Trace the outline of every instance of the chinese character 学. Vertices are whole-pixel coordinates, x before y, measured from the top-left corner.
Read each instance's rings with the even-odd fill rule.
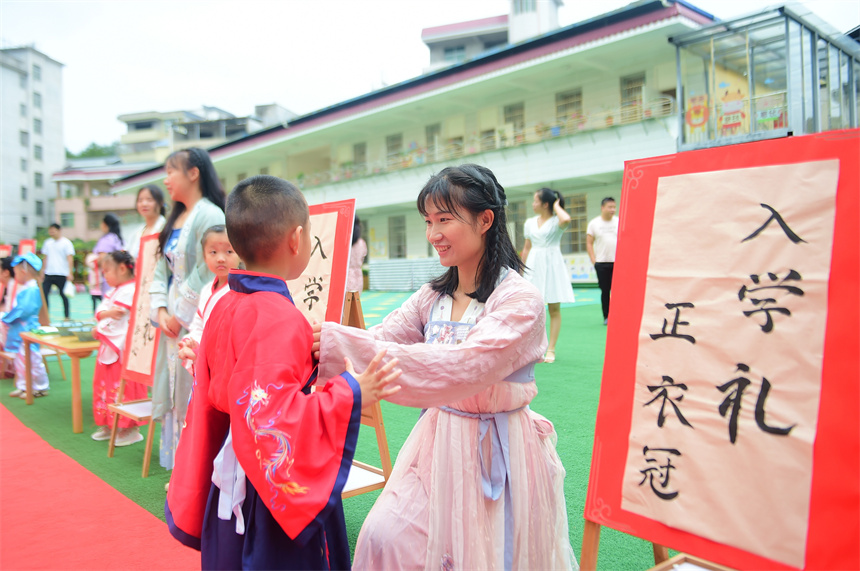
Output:
[[[770,304],[777,304],[777,299],[768,296],[777,295],[772,291],[765,292],[764,290],[782,290],[784,296],[792,295],[800,297],[804,296],[804,291],[795,285],[786,282],[798,282],[802,280],[800,273],[792,269],[787,272],[786,276],[779,280],[779,275],[767,272],[766,276],[769,282],[763,282],[763,276],[756,274],[750,275],[752,286],[743,285],[738,292],[739,301],[749,300],[757,309],[742,312],[748,317],[760,312],[764,312],[765,322],[760,325],[762,332],[769,333],[773,330],[774,322],[770,312],[774,312],[791,317],[791,311],[784,307],[774,307]]]
[[[322,284],[324,278],[320,277],[309,277],[307,282],[304,286],[305,297],[302,301],[307,304],[309,310],[313,310],[313,304],[320,301],[319,293],[324,289]]]

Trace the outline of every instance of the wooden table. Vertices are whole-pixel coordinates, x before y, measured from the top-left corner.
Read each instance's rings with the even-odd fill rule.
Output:
[[[30,332],[22,332],[20,336],[24,344],[26,368],[26,402],[29,406],[34,403],[32,384],[31,361],[31,343],[36,343],[66,354],[70,357],[72,368],[72,424],[74,433],[83,433],[80,367],[80,359],[87,357],[99,348],[99,341],[80,341],[74,336],[46,335],[37,335]]]

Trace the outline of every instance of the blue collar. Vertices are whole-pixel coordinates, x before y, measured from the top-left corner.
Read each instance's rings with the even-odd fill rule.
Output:
[[[231,270],[228,279],[228,283],[231,290],[239,293],[248,294],[263,291],[277,293],[284,296],[292,303],[294,303],[286,284],[284,280],[276,276],[243,270]]]

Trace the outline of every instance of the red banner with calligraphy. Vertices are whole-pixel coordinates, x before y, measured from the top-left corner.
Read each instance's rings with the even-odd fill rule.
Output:
[[[850,130],[737,145],[628,162],[625,169],[609,328],[585,519],[737,569],[860,569],[860,361],[857,356],[860,345],[860,197],[860,130]]]
[[[291,295],[296,306],[310,322],[334,321],[340,323],[345,296],[346,280],[355,209],[355,199],[346,200],[309,206],[310,216],[310,233],[312,244],[312,252],[307,267],[300,277],[287,283]]]

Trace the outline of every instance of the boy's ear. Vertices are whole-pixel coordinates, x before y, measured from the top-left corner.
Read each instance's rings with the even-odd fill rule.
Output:
[[[292,255],[296,255],[299,253],[301,245],[304,232],[304,226],[298,225],[289,233],[288,238],[289,249]]]

